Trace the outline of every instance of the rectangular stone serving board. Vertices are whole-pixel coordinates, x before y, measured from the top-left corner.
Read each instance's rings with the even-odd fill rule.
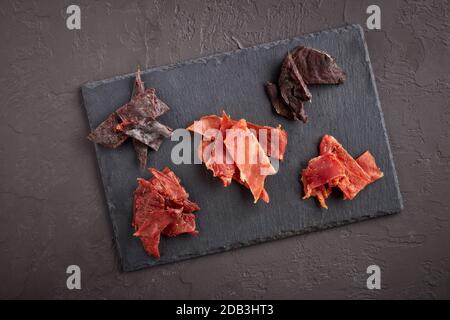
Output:
[[[261,201],[255,205],[250,192],[236,183],[226,188],[202,165],[188,164],[176,165],[171,162],[171,150],[177,142],[165,141],[159,152],[150,152],[148,166],[162,169],[167,166],[180,177],[192,200],[198,203],[202,209],[197,213],[198,236],[185,235],[174,238],[163,238],[160,245],[161,257],[158,261],[146,254],[139,239],[134,237],[131,225],[133,193],[138,177],[150,177],[149,173],[140,171],[130,140],[114,151],[95,144],[96,152],[120,261],[124,271],[131,271],[153,266],[221,252],[232,249],[333,227],[399,212],[402,208],[402,201],[379,99],[362,28],[357,24],[298,37],[143,71],[143,79],[147,85],[156,88],[158,96],[172,108],[158,120],[173,128],[184,128],[204,115],[219,114],[224,110],[235,119],[244,118],[257,124],[275,126],[281,124],[290,136],[285,159],[278,174],[267,178],[266,185],[271,201],[267,204]],[[334,135],[354,157],[370,149],[385,174],[384,178],[367,187],[352,201],[344,201],[337,194],[328,200],[329,210],[320,209],[314,200],[301,200],[302,187],[298,176],[310,159],[318,155],[318,145],[323,134]],[[264,83],[269,80],[276,81],[282,61],[288,51],[299,45],[314,47],[329,52],[347,73],[347,82],[338,86],[312,86],[313,102],[305,106],[310,119],[307,124],[287,120],[274,113],[264,90]],[[94,128],[112,112],[129,100],[133,85],[134,74],[89,83],[81,87],[90,127]]]

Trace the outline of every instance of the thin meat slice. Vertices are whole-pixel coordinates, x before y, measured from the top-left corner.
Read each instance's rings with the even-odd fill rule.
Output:
[[[374,158],[368,150],[356,160],[349,154],[335,138],[329,135],[325,135],[320,144],[320,156],[310,160],[307,168],[302,171],[301,181],[304,187],[305,199],[312,197],[316,197],[323,208],[328,208],[325,201],[331,193],[333,187],[337,187],[343,192],[345,200],[351,200],[363,189],[369,184],[381,178],[383,174],[377,165]]]
[[[216,115],[210,115],[202,117],[200,120],[194,122],[194,123],[186,129],[189,131],[194,132],[202,135],[204,140],[211,140],[215,138],[221,126],[222,118]]]
[[[327,153],[309,161],[307,168],[302,171],[302,181],[304,188],[304,199],[316,196],[322,208],[328,208],[324,200],[330,195],[332,186],[338,181],[345,176],[345,169],[344,167],[334,154]]]
[[[284,160],[284,157],[286,150],[288,140],[288,136],[286,131],[281,128],[281,126],[274,128],[275,127],[257,125],[247,121],[247,126],[255,135],[261,145],[266,152],[268,156],[280,160]]]
[[[233,177],[233,180],[237,182],[243,186],[250,190],[250,186],[245,182],[241,180],[239,169],[236,169],[235,173]],[[260,198],[262,200],[266,203],[268,203],[270,202],[270,198],[268,193],[264,188],[261,193]]]
[[[259,142],[267,152],[268,156],[279,160],[283,160],[285,155],[288,138],[287,132],[280,127],[261,126],[247,121],[247,126],[256,136]],[[223,140],[226,136],[226,130],[229,129],[237,123],[237,121],[232,119],[223,111],[222,117],[215,115],[211,115],[205,116],[188,127],[187,130],[197,133],[203,136],[203,140],[211,141],[215,139],[220,130]]]
[[[295,113],[293,113],[290,109],[283,101],[281,96],[280,95],[277,85],[271,82],[267,82],[265,85],[266,92],[269,99],[276,112],[277,113],[282,116],[288,119],[293,120],[295,119]]]
[[[356,159],[356,161],[361,167],[369,176],[372,182],[376,181],[384,176],[384,174],[381,170],[377,165],[375,159],[372,154],[368,151],[366,151],[366,152]]]
[[[126,141],[128,137],[123,133],[116,130],[117,125],[118,125],[120,120],[116,113],[111,113],[105,121],[100,124],[97,128],[88,135],[88,139],[95,143],[100,144],[104,146],[109,148],[113,148],[113,149],[118,147]]]
[[[288,53],[283,63],[278,82],[281,96],[284,102],[289,108],[293,114],[295,121],[299,119],[306,123],[307,121],[307,117],[304,108],[304,101],[310,101],[312,96],[299,71],[295,64],[291,54]]]
[[[250,190],[254,197],[255,204],[261,196],[264,188],[264,183],[267,176],[275,174],[276,172],[258,141],[255,135],[251,133],[247,126],[247,122],[243,119],[240,119],[233,127],[227,131],[227,135],[224,142],[227,149],[234,161],[240,173],[240,180],[248,184]]]
[[[222,141],[215,139],[217,140],[211,141],[202,141],[199,147],[199,156],[205,164],[208,169],[213,172],[214,177],[216,177],[222,180],[224,186],[227,187],[231,184],[234,175],[237,168],[232,159],[228,160],[230,157]],[[221,150],[217,148],[221,148],[222,152],[218,152]]]
[[[346,77],[344,72],[337,64],[334,58],[326,52],[311,48],[300,46],[293,51],[292,56],[296,66],[303,78],[303,79],[307,85],[322,84],[340,84],[344,82]]]
[[[364,170],[333,136],[325,135],[320,144],[320,154],[322,155],[328,153],[334,153],[344,167],[347,179],[343,179],[337,183],[337,187],[344,193],[344,199],[352,200],[355,196],[371,182],[371,178]]]
[[[212,171],[214,176],[220,179],[225,187],[229,186],[233,180],[243,185],[251,191],[256,201],[261,198],[264,202],[269,202],[269,196],[267,192],[264,188],[264,181],[262,173],[267,170],[266,175],[273,174],[275,170],[268,159],[268,156],[279,160],[283,160],[285,155],[288,136],[286,132],[280,126],[276,128],[268,126],[262,126],[248,122],[244,120],[238,121],[234,120],[224,112],[221,116],[211,115],[202,117],[200,120],[196,121],[186,129],[202,135],[203,139],[198,148],[198,156],[210,171]],[[246,140],[242,145],[233,147],[232,144],[236,142],[236,125],[244,125],[245,134],[249,135]],[[243,158],[240,164],[237,163],[239,157]],[[254,162],[250,164],[249,161],[253,157]],[[260,170],[257,170],[258,164]],[[245,168],[244,172],[240,171]],[[257,162],[261,160],[264,162]]]

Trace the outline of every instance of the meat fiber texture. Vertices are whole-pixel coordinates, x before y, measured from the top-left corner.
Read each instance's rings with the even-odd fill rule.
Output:
[[[283,161],[287,143],[287,134],[284,129],[258,125],[248,122],[244,119],[237,121],[232,119],[224,112],[222,116],[210,115],[203,117],[190,126],[188,130],[202,135],[203,139],[199,146],[199,158],[204,162],[206,167],[217,177],[222,180],[225,187],[229,186],[233,180],[243,185],[251,191],[255,203],[260,199],[267,203],[270,201],[268,194],[264,187],[266,177],[277,173],[268,157]]]
[[[134,211],[132,225],[136,231],[134,235],[140,238],[146,252],[153,257],[160,258],[159,246],[161,235],[173,237],[183,234],[197,235],[195,215],[192,213],[201,209],[196,203],[189,200],[189,195],[180,183],[180,179],[167,167],[162,172],[150,167],[149,171],[153,174],[153,178],[149,180],[142,179],[138,179],[138,186],[134,193]]]
[[[312,197],[316,197],[319,202],[321,207],[328,208],[324,200],[330,196],[333,187],[339,188],[342,192],[344,196],[344,200],[351,200],[355,198],[360,191],[370,184],[383,177],[383,173],[376,163],[374,158],[368,150],[355,160],[343,147],[335,138],[329,135],[325,135],[320,144],[320,156],[309,161],[307,168],[302,171],[301,179],[304,187],[305,199]]]

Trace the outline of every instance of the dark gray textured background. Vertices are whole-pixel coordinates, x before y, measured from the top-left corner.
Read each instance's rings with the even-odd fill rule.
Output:
[[[171,159],[171,150],[178,142],[166,141],[157,153],[150,153],[149,165],[161,169],[168,165],[179,176],[191,197],[202,208],[197,214],[198,237],[186,236],[163,239],[160,245],[161,258],[156,260],[146,254],[139,239],[131,235],[135,232],[131,228],[133,192],[136,188],[136,178],[150,176],[139,170],[131,141],[114,150],[98,146],[96,150],[101,174],[122,266],[125,271],[131,271],[153,265],[176,261],[313,231],[399,212],[401,205],[397,179],[383,124],[378,100],[361,27],[356,25],[343,27],[212,56],[174,65],[155,68],[143,72],[142,79],[148,86],[157,88],[158,96],[172,108],[159,120],[173,128],[185,128],[204,115],[219,114],[224,110],[235,119],[244,118],[255,123],[274,126],[281,124],[289,136],[285,159],[279,165],[280,169],[277,175],[266,178],[265,187],[271,198],[269,205],[261,201],[255,205],[248,190],[236,183],[224,190],[222,183],[201,165],[175,165]],[[328,200],[329,210],[321,210],[315,201],[301,201],[299,175],[310,159],[318,156],[318,145],[324,134],[332,134],[356,157],[366,150],[370,150],[385,175],[383,179],[369,186],[352,201],[343,201],[335,194]],[[344,85],[310,87],[315,100],[306,106],[310,121],[307,125],[279,117],[275,114],[264,89],[264,82],[278,79],[281,64],[288,51],[300,45],[321,49],[335,56],[339,65],[346,71],[347,79]],[[110,114],[130,99],[134,78],[134,74],[90,83],[82,87],[83,100],[91,128],[96,128]],[[191,143],[190,155],[196,153],[198,146]]]
[[[446,298],[450,298],[450,225],[448,193],[450,186],[450,75],[450,36],[449,1],[377,1],[382,10],[382,30],[365,32],[399,176],[405,208],[402,214],[335,229],[128,274],[119,273],[105,201],[92,145],[84,139],[88,131],[85,113],[82,108],[79,85],[93,79],[102,79],[130,72],[138,64],[147,68],[266,42],[352,23],[365,24],[368,1],[189,1],[176,3],[167,1],[78,1],[82,9],[82,31],[70,31],[65,28],[65,9],[70,1],[1,1],[0,6],[0,102],[1,135],[0,198],[0,298]],[[366,269],[369,264],[379,264],[382,270],[382,290],[370,291],[365,288]],[[65,268],[72,263],[82,268],[82,291],[66,290]]]

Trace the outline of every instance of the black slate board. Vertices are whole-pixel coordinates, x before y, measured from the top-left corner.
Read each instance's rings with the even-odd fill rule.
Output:
[[[145,71],[142,76],[147,86],[156,87],[159,96],[173,109],[159,120],[173,128],[184,128],[203,115],[220,113],[224,110],[234,118],[244,118],[255,123],[275,126],[280,124],[288,131],[289,141],[285,160],[276,176],[267,177],[266,187],[271,199],[270,205],[261,202],[254,205],[249,191],[235,183],[227,189],[202,165],[173,165],[170,156],[172,147],[178,142],[166,141],[158,153],[151,152],[148,165],[161,169],[167,165],[178,175],[191,196],[203,209],[197,213],[200,236],[182,236],[175,238],[163,238],[160,247],[162,258],[157,261],[145,253],[139,239],[132,236],[132,194],[136,186],[136,178],[144,175],[147,179],[150,174],[140,172],[131,143],[127,143],[116,150],[95,146],[121,263],[125,272],[223,251],[248,245],[318,230],[399,212],[403,206],[371,66],[361,26],[353,25],[337,29],[271,43]],[[367,149],[372,152],[385,175],[383,179],[369,186],[353,201],[343,201],[336,196],[327,201],[330,210],[321,210],[314,200],[301,201],[300,170],[306,166],[308,160],[318,155],[318,145],[323,134],[332,134],[356,157]],[[288,121],[273,112],[264,90],[264,81],[277,79],[281,62],[288,51],[300,44],[324,50],[336,57],[338,64],[347,72],[347,80],[343,86],[312,86],[313,101],[305,107],[310,119],[308,124]],[[133,80],[133,74],[87,84],[81,89],[90,125],[93,129],[112,112],[130,99]]]

